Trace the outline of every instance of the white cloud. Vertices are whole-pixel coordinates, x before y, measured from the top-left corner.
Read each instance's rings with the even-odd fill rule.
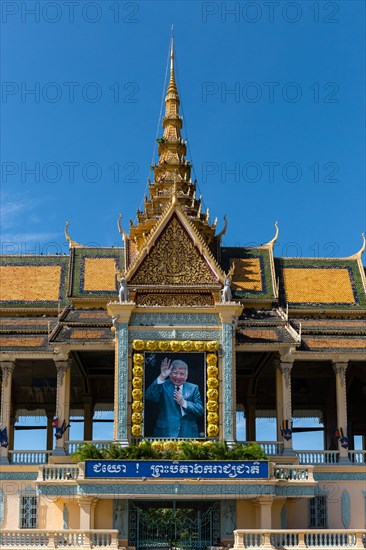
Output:
[[[32,228],[32,225],[37,225],[43,221],[37,210],[44,207],[45,199],[37,199],[29,198],[27,193],[12,194],[10,195],[4,192],[1,195],[0,215],[2,250],[3,253],[36,253],[41,242],[43,248],[52,242],[57,243],[59,247],[65,251],[63,232],[58,232],[42,231],[42,228]],[[29,231],[25,231],[25,227],[29,227]],[[25,244],[29,244],[28,248]]]

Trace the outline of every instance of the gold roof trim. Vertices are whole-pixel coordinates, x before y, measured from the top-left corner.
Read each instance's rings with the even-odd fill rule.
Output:
[[[223,217],[224,221],[224,226],[217,236],[217,238],[221,244],[222,238],[226,233],[228,226],[228,221],[225,213]],[[217,218],[216,218],[214,224],[216,228],[217,221]]]
[[[69,223],[68,219],[66,219],[65,227],[64,231],[66,240],[69,242],[69,248],[86,248],[85,246],[73,240],[70,236],[68,231]]]
[[[357,262],[359,269],[362,282],[365,293],[366,291],[366,278],[363,264],[362,263],[362,254],[364,253],[366,246],[366,240],[364,232],[363,232],[361,236],[362,236],[363,242],[361,249],[353,255],[346,259],[355,259]]]
[[[262,245],[258,248],[273,248],[274,243],[276,242],[278,238],[279,232],[278,222],[276,221],[274,225],[275,227],[275,234],[273,238],[267,243],[263,245]]]
[[[179,202],[174,201],[174,194],[171,203],[167,205],[156,225],[151,229],[150,233],[146,237],[143,245],[137,256],[125,275],[126,280],[130,280],[143,260],[149,253],[152,247],[174,213],[176,213],[181,222],[193,239],[193,243],[198,249],[200,253],[210,265],[218,279],[223,285],[225,277],[224,271],[221,268],[201,235],[199,234],[194,225],[187,217],[180,206]]]
[[[126,233],[122,227],[121,223],[122,217],[122,213],[119,213],[119,218],[118,216],[117,224],[118,230],[121,236],[124,243],[129,239],[129,237],[128,233]]]
[[[267,243],[257,248],[265,249],[269,250],[272,285],[273,292],[275,299],[278,299],[279,293],[279,282],[276,278],[276,273],[275,269],[273,253],[274,245],[278,238],[279,232],[278,222],[276,221],[274,225],[275,227],[275,234],[273,238]]]
[[[361,235],[363,242],[362,246],[360,250],[354,254],[344,259],[356,259],[361,258],[361,257],[365,250],[366,246],[366,238],[364,232]]]

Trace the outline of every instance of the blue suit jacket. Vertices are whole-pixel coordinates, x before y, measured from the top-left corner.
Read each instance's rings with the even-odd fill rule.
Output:
[[[198,386],[189,382],[185,382],[182,386],[182,395],[186,402],[187,406],[183,409],[184,415],[182,415],[182,409],[174,400],[174,393],[175,387],[168,378],[163,383],[158,384],[156,380],[152,383],[146,391],[146,399],[160,404],[160,408],[157,420],[154,427],[153,434],[154,437],[173,437],[192,438],[199,437],[198,428],[196,418],[202,416],[204,411]]]

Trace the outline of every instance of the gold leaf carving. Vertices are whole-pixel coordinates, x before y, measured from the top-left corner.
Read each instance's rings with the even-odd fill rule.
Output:
[[[153,306],[157,305],[162,306],[202,306],[213,305],[214,302],[211,294],[183,294],[185,293],[169,294],[150,293],[148,294],[137,294],[136,301],[137,305],[144,305]]]
[[[179,222],[177,218],[173,217],[164,232],[143,262],[131,281],[132,284],[166,285],[208,285],[218,284],[209,267],[194,245],[186,231]]]

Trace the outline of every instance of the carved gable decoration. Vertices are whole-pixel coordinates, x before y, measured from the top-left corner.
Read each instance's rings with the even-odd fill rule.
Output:
[[[130,280],[130,284],[143,285],[217,285],[219,281],[215,276],[207,261],[199,252],[187,231],[181,224],[176,215],[174,215],[167,224],[164,230],[150,250],[150,251]]]

